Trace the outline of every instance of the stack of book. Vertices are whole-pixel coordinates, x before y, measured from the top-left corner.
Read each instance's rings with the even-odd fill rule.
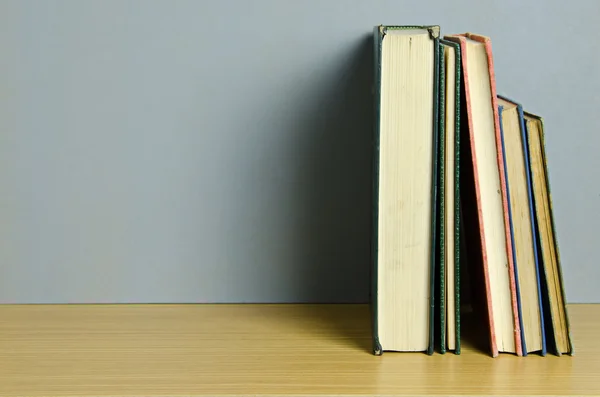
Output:
[[[483,319],[481,331],[489,333],[490,352],[494,357],[503,352],[524,356],[532,352],[562,354],[573,354],[553,215],[544,145],[544,125],[541,117],[527,112],[512,98],[497,95],[490,38],[469,33],[441,37],[439,26],[376,26],[375,31],[375,105],[372,263],[373,267],[372,305],[375,354],[390,351],[461,352],[461,288],[470,287],[473,312]],[[461,286],[461,275],[468,274],[468,285]]]

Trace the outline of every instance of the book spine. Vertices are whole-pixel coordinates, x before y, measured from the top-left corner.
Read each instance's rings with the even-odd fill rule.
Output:
[[[373,137],[373,154],[372,173],[373,177],[372,188],[372,215],[371,234],[372,238],[371,243],[371,292],[370,290],[373,340],[373,353],[380,356],[383,352],[379,339],[378,326],[378,214],[379,192],[379,141],[380,137],[379,133],[380,129],[381,60],[382,41],[385,27],[380,26],[376,26],[374,30],[374,83],[373,92],[374,114]]]
[[[435,274],[437,281],[439,295],[438,299],[439,307],[437,311],[439,318],[439,322],[440,354],[446,353],[446,304],[445,277],[446,273],[445,264],[445,181],[445,129],[445,93],[446,95],[445,82],[444,47],[441,44],[438,48],[439,78],[438,103],[439,115],[438,119],[439,139],[438,150],[435,154],[438,158],[439,164],[437,168],[439,182],[438,186],[439,192],[439,199],[437,205],[438,213],[433,216],[438,215],[439,224],[437,236],[439,247],[439,256],[437,259],[440,268]]]
[[[454,196],[455,204],[454,212],[455,222],[454,250],[455,262],[455,322],[456,326],[455,331],[456,339],[455,350],[455,354],[459,355],[461,351],[460,336],[460,317],[461,313],[460,288],[460,257],[461,236],[460,232],[461,228],[461,217],[460,210],[461,206],[460,199],[460,137],[461,89],[461,61],[460,46],[455,43],[455,83],[456,87],[455,106],[455,172],[454,178],[455,186],[455,192]]]
[[[428,356],[434,354],[435,334],[434,320],[435,318],[435,290],[436,268],[436,234],[435,232],[437,227],[436,216],[438,189],[438,168],[439,134],[439,105],[438,101],[439,83],[439,30],[430,29],[429,31],[433,40],[434,60],[434,72],[433,119],[433,154],[432,158],[433,162],[432,185],[432,226],[430,256],[430,288],[429,337],[429,343],[427,351]]]

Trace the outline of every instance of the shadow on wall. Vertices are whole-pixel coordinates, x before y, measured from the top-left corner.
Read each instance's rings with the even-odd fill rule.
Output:
[[[334,69],[324,73],[324,77],[317,86],[307,88],[311,95],[306,97],[306,110],[298,125],[289,126],[295,131],[295,150],[300,151],[296,178],[301,189],[295,191],[297,211],[301,216],[297,248],[308,251],[296,253],[306,261],[296,263],[303,269],[294,269],[299,276],[295,283],[300,301],[312,302],[368,302],[370,285],[371,174],[373,109],[372,96],[373,56],[373,42],[371,34],[357,40]]]

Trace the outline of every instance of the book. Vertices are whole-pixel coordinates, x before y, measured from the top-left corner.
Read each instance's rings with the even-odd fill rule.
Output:
[[[474,289],[478,287],[481,298],[479,311],[485,314],[489,331],[489,343],[492,356],[496,357],[500,351],[522,355],[521,337],[512,250],[510,225],[508,215],[508,201],[504,168],[504,156],[501,144],[495,78],[491,42],[487,37],[470,33],[446,36],[445,39],[459,43],[461,50],[463,81],[461,88],[464,93],[465,113],[461,118],[465,127],[461,143],[465,149],[461,169],[461,196],[466,238],[470,246],[467,250],[469,264],[473,270]]]
[[[461,66],[460,49],[459,45],[453,42],[440,39],[440,95],[439,104],[440,114],[439,140],[440,144],[439,157],[439,230],[439,292],[439,316],[440,350],[442,354],[449,350],[460,354],[460,197],[460,133],[460,88]]]
[[[518,304],[520,319],[522,348],[524,356],[530,352],[539,351],[542,355],[546,355],[546,347],[544,331],[544,320],[540,289],[539,264],[537,252],[537,245],[535,240],[536,230],[534,218],[533,196],[529,171],[529,159],[522,106],[506,97],[498,96],[501,135],[504,153],[504,163],[507,182],[507,189],[509,201],[509,216],[512,234],[513,257],[516,280]]]
[[[536,236],[540,254],[539,259],[541,263],[542,272],[542,296],[546,306],[549,319],[547,328],[550,332],[547,336],[548,342],[557,355],[574,353],[566,304],[566,300],[554,219],[545,148],[544,126],[542,118],[533,114],[525,112],[524,114],[528,153],[530,161],[530,176],[532,185],[537,231]]]
[[[385,351],[424,351],[433,354],[434,315],[435,249],[437,186],[438,83],[439,26],[377,26],[374,31],[375,49],[375,77],[374,96],[375,118],[374,129],[373,182],[372,280],[373,352],[378,355]]]

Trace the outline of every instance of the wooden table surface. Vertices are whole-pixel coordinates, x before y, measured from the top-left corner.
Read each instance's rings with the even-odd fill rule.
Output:
[[[368,307],[363,305],[0,305],[0,396],[182,396],[217,395],[600,395],[600,349],[596,341],[600,334],[600,305],[569,305],[576,356],[518,357],[504,354],[495,359],[465,343],[462,355],[447,354],[430,356],[420,353],[386,353],[379,357],[370,354],[370,324]]]

